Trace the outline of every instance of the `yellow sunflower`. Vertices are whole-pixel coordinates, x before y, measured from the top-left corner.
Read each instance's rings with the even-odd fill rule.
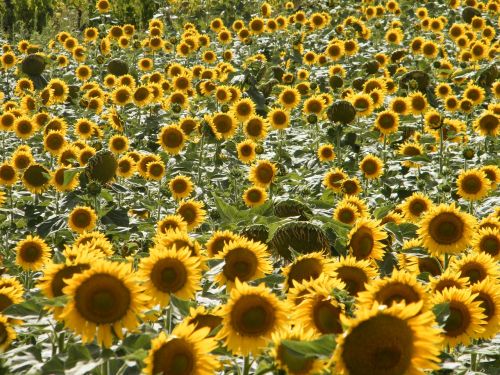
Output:
[[[258,115],[254,115],[245,122],[243,126],[243,131],[246,137],[253,140],[258,140],[262,139],[266,137],[269,125],[267,120]]]
[[[240,238],[237,234],[227,230],[223,231],[215,231],[205,245],[208,256],[211,258],[223,251],[224,247],[232,241],[235,241]]]
[[[391,307],[381,306],[376,302],[371,308],[359,310],[355,318],[345,319],[344,323],[348,326],[346,332],[342,335],[337,336],[337,344],[333,359],[339,374],[347,375],[362,374],[380,375],[387,374],[423,374],[425,370],[439,370],[440,339],[439,330],[435,328],[434,316],[431,312],[417,313],[421,310],[419,304],[413,304],[409,306],[398,304]]]
[[[71,229],[76,232],[81,234],[87,231],[91,231],[95,228],[97,221],[97,216],[95,212],[92,208],[83,206],[76,206],[70,213],[68,217],[68,224]]]
[[[50,178],[50,171],[41,164],[32,164],[24,170],[22,177],[22,181],[24,185],[28,190],[34,194],[39,194],[46,190],[49,186]]]
[[[290,116],[289,112],[283,109],[279,108],[274,108],[268,113],[268,117],[267,118],[272,128],[275,129],[282,130],[288,128],[290,123]]]
[[[323,179],[323,185],[334,192],[341,192],[342,190],[342,184],[344,180],[348,177],[346,173],[340,168],[335,168],[326,173]]]
[[[15,247],[16,257],[16,264],[25,270],[30,270],[37,271],[41,269],[50,258],[50,248],[43,239],[37,236],[28,235],[26,238],[18,242]]]
[[[245,190],[242,196],[243,200],[245,203],[245,205],[251,208],[260,206],[266,202],[267,198],[267,194],[266,190],[260,187],[256,186],[253,186]]]
[[[284,108],[289,109],[295,108],[299,103],[301,99],[301,97],[300,93],[297,89],[293,88],[285,88],[280,94],[278,98],[279,102]]]
[[[359,163],[359,167],[363,174],[365,178],[370,179],[376,179],[380,177],[384,172],[384,166],[383,161],[379,158],[373,155],[369,154],[363,158],[363,160]]]
[[[209,123],[213,131],[218,139],[222,139],[226,140],[233,137],[237,129],[237,124],[236,119],[234,115],[220,112],[215,114],[209,118]]]
[[[201,225],[205,219],[206,213],[205,209],[203,209],[204,203],[191,199],[180,203],[176,211],[177,214],[181,216],[186,223],[188,231],[195,229]]]
[[[9,322],[9,318],[8,318],[0,314],[0,333],[2,333],[0,336],[0,353],[2,353],[9,348],[10,344],[16,339],[16,332],[12,326],[12,322]]]
[[[433,255],[439,256],[442,253],[455,254],[462,252],[468,245],[473,234],[473,231],[476,225],[476,221],[474,217],[461,211],[452,203],[451,205],[441,204],[433,207],[424,213],[419,223],[419,228],[417,232],[424,247]]]
[[[250,168],[249,180],[257,186],[261,187],[266,188],[274,181],[277,172],[277,168],[275,164],[267,160],[260,160]]]
[[[433,207],[433,203],[427,196],[420,192],[416,192],[409,197],[405,199],[401,206],[403,212],[406,219],[410,221],[415,223],[419,221],[423,215]]]
[[[445,289],[455,287],[453,288],[462,289],[469,287],[469,282],[468,278],[462,277],[449,267],[442,274],[437,277],[431,278],[428,288],[434,293],[441,292]]]
[[[477,293],[472,294],[470,289],[458,289],[454,287],[445,289],[441,292],[436,292],[433,298],[433,303],[436,305],[444,303],[448,303],[450,312],[445,320],[442,335],[445,345],[454,347],[460,344],[469,345],[473,338],[483,333],[486,316],[482,307],[482,302],[476,299]]]
[[[472,252],[460,258],[455,258],[450,262],[450,267],[463,277],[467,277],[471,285],[481,282],[487,278],[496,279],[499,275],[498,265],[495,261],[489,254],[481,252]]]
[[[318,279],[322,274],[331,275],[333,268],[333,259],[327,258],[325,254],[321,252],[312,252],[298,257],[289,265],[282,269],[282,274],[285,276],[284,287],[285,292],[296,282],[300,283],[304,280],[308,281],[312,279]]]
[[[243,162],[243,163],[248,164],[254,161],[256,157],[256,146],[257,146],[253,140],[249,139],[248,139],[238,143],[237,147],[238,159]]]
[[[383,231],[378,220],[373,220],[365,218],[361,218],[356,223],[349,233],[348,237],[349,241],[349,248],[353,256],[358,260],[372,258],[370,259],[381,260],[383,256],[383,249],[385,246],[383,242],[387,237],[387,233]]]
[[[217,342],[212,338],[208,337],[210,330],[208,327],[199,328],[194,325],[183,322],[174,328],[171,334],[167,336],[164,332],[161,332],[158,337],[152,340],[151,344],[151,348],[145,361],[146,367],[144,371],[147,375],[165,374],[211,375],[215,373],[220,366],[216,356],[210,353],[217,348]]]
[[[491,183],[482,170],[478,169],[468,169],[470,170],[461,171],[456,182],[458,191],[457,192],[460,197],[469,201],[475,201],[480,200],[488,194],[491,187]]]
[[[262,284],[254,287],[236,280],[235,288],[232,289],[228,303],[221,308],[220,314],[223,318],[222,327],[215,338],[223,340],[228,349],[235,354],[248,355],[249,353],[256,354],[266,347],[273,334],[280,332],[289,326],[288,317],[288,305],[280,300]]]
[[[254,115],[255,111],[255,104],[252,100],[248,98],[244,98],[237,101],[233,103],[231,110],[235,117],[241,122],[243,122],[247,120],[252,116]]]
[[[177,248],[175,245],[170,248],[161,246],[155,246],[150,249],[150,255],[140,260],[138,275],[144,282],[144,286],[154,303],[164,307],[169,303],[172,294],[181,299],[188,300],[193,298],[197,290],[201,289],[200,281],[201,277],[200,258],[191,256],[191,252],[187,247]]]
[[[163,127],[158,136],[158,142],[162,147],[166,151],[170,154],[175,155],[179,154],[185,145],[186,137],[184,133],[181,128],[177,125],[170,125]]]
[[[270,255],[266,245],[260,242],[255,242],[242,237],[226,244],[223,248],[215,257],[224,261],[224,265],[221,272],[215,277],[215,281],[222,285],[226,284],[228,287],[232,287],[237,280],[245,282],[261,278],[272,272],[272,266],[270,262]]]
[[[179,175],[170,180],[169,185],[169,189],[171,192],[174,199],[179,200],[188,197],[192,192],[194,188],[191,178],[183,175]]]
[[[391,110],[386,110],[388,111],[383,111],[378,114],[375,123],[375,127],[384,135],[388,135],[393,133],[397,131],[399,126],[399,114]]]
[[[473,238],[471,244],[473,250],[477,252],[489,254],[492,258],[499,262],[500,258],[500,228],[487,228],[489,227],[481,228],[478,227],[478,229]]]
[[[98,345],[108,348],[112,346],[113,332],[118,338],[123,339],[123,328],[134,331],[138,325],[138,316],[145,307],[146,297],[138,283],[137,275],[132,271],[129,264],[108,262],[103,260],[98,260],[93,263],[91,268],[72,277],[64,288],[63,293],[68,296],[69,300],[60,316],[64,321],[66,326],[75,332],[81,335],[84,343],[92,342],[96,336]]]
[[[470,289],[472,294],[477,294],[473,301],[480,302],[480,306],[484,311],[485,319],[484,317],[485,324],[483,325],[484,331],[478,334],[476,338],[487,339],[492,339],[498,332],[500,328],[500,294],[498,291],[498,283],[493,279],[486,279],[481,282],[474,284]]]
[[[187,232],[187,224],[180,215],[167,215],[157,223],[156,233],[159,235],[165,234],[171,230],[177,230]]]
[[[326,145],[321,145],[318,149],[317,154],[320,161],[321,162],[325,162],[334,160],[336,155],[335,154],[333,145],[329,144],[324,144]]]

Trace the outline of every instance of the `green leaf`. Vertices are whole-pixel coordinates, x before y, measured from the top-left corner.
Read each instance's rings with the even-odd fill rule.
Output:
[[[377,220],[378,219],[385,217],[387,214],[394,206],[393,204],[389,204],[389,205],[382,206],[375,209],[373,214]]]
[[[319,339],[311,341],[284,340],[281,342],[283,346],[291,350],[299,355],[303,356],[307,358],[313,358],[330,357],[332,353],[336,346],[335,335],[322,335]]]
[[[2,314],[12,317],[20,317],[35,316],[39,316],[42,311],[43,307],[39,302],[38,298],[33,298],[20,303],[11,305],[4,310],[3,310]]]
[[[441,303],[436,305],[431,309],[436,317],[436,319],[437,323],[442,327],[445,325],[450,315],[450,310],[449,305],[451,305],[447,302],[443,303]]]
[[[64,173],[63,186],[67,186],[73,179],[77,174],[83,170],[83,168],[72,168],[64,171]]]

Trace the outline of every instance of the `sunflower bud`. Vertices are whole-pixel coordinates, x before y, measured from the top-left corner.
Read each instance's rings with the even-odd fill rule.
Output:
[[[464,149],[462,154],[463,154],[464,159],[468,160],[472,160],[474,158],[475,154],[474,150],[471,148],[467,148],[465,149]]]
[[[91,195],[92,196],[98,196],[100,193],[102,189],[101,184],[97,181],[91,181],[87,186],[87,194]]]
[[[221,111],[224,113],[227,113],[228,112],[230,108],[229,105],[225,104],[224,103],[221,107]]]
[[[98,57],[97,55],[96,62],[99,64],[103,64],[105,60],[104,56],[100,55]]]
[[[171,107],[172,112],[176,113],[180,113],[182,110],[181,106],[177,103],[174,103]]]
[[[258,144],[255,149],[256,154],[260,154],[259,155],[263,153],[264,151],[264,149],[262,145],[260,144]]]
[[[451,191],[451,186],[449,184],[445,183],[440,186],[440,190],[443,192],[447,193]]]
[[[314,90],[317,88],[317,84],[316,82],[312,82],[311,84],[310,82],[310,87],[313,91]]]
[[[313,124],[317,123],[317,115],[315,114],[310,114],[309,116],[308,114],[307,121],[309,124]]]

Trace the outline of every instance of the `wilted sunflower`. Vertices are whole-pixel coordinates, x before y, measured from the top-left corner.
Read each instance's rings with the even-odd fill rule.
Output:
[[[478,283],[488,278],[495,280],[499,275],[498,265],[493,258],[489,254],[482,252],[472,252],[459,259],[455,257],[450,264],[450,267],[456,272],[462,276],[468,278],[471,285]]]
[[[138,275],[144,282],[145,287],[153,301],[163,307],[169,303],[171,295],[186,300],[192,299],[195,295],[196,291],[200,289],[201,271],[199,258],[191,256],[191,252],[187,247],[177,248],[175,245],[171,248],[160,246],[155,246],[150,249],[150,256],[141,259]]]
[[[158,142],[162,147],[166,151],[170,154],[175,155],[179,154],[183,148],[186,140],[186,136],[182,130],[178,125],[170,125],[163,127],[158,136]]]
[[[473,238],[471,244],[473,250],[477,252],[489,254],[491,257],[497,261],[500,260],[500,228],[486,228],[488,227],[478,229]]]
[[[363,174],[365,178],[370,179],[374,179],[379,178],[383,174],[383,170],[384,166],[383,161],[379,158],[373,155],[369,154],[363,158],[363,160],[359,163],[359,167]]]
[[[387,238],[387,234],[380,228],[380,221],[364,218],[360,218],[356,223],[349,233],[348,237],[349,241],[349,248],[353,256],[358,260],[372,258],[370,259],[381,260],[383,256],[383,251],[384,245],[382,241]]]
[[[267,160],[260,160],[250,168],[249,180],[257,186],[261,187],[266,188],[273,182],[276,176],[277,169],[275,164]]]
[[[224,265],[221,272],[214,279],[221,285],[225,284],[231,288],[236,281],[246,282],[260,278],[272,272],[272,266],[270,262],[270,255],[266,245],[260,242],[255,242],[242,237],[230,242],[224,246],[222,252],[220,252],[214,257],[224,260]]]
[[[427,196],[420,192],[416,192],[409,197],[405,199],[401,206],[403,212],[406,219],[410,221],[415,223],[419,221],[424,214],[432,208],[433,204],[431,200]]]
[[[25,238],[17,243],[15,248],[16,256],[16,264],[25,270],[39,271],[50,258],[50,249],[43,239],[38,236],[29,235]]]
[[[191,199],[180,203],[176,211],[177,214],[181,216],[187,225],[187,229],[191,230],[195,229],[201,225],[205,219],[206,212],[203,208],[204,204],[201,202]]]
[[[150,350],[148,356],[144,361],[146,365],[144,372],[149,375],[164,374],[162,375],[173,374],[206,375],[214,374],[219,367],[219,363],[217,359],[211,352],[217,348],[217,342],[212,338],[208,337],[210,330],[208,327],[199,328],[194,325],[183,322],[174,328],[171,334],[168,336],[163,332],[156,338],[152,340]]]
[[[50,171],[40,164],[31,164],[28,168],[24,170],[22,177],[22,181],[27,190],[28,190],[34,194],[39,194],[46,190],[49,186],[50,178]]]
[[[388,308],[375,303],[371,308],[359,310],[355,318],[343,320],[347,326],[347,331],[342,335],[337,336],[337,344],[334,355],[337,370],[340,374],[359,375],[368,374],[375,375],[396,374],[424,374],[424,370],[430,369],[435,370],[439,369],[440,339],[439,330],[435,328],[434,315],[430,312],[419,313],[421,305],[417,304],[408,305],[398,304]]]
[[[131,269],[130,265],[122,263],[113,263],[102,260],[98,260],[93,263],[91,268],[75,275],[68,281],[67,286],[63,289],[63,293],[68,296],[69,300],[60,316],[68,328],[81,335],[83,343],[90,343],[97,335],[97,344],[107,348],[111,347],[113,339],[112,332],[119,338],[123,339],[123,328],[134,330],[138,324],[137,316],[145,307],[146,297],[138,283],[137,275]]]
[[[441,292],[436,292],[432,301],[436,305],[444,303],[448,303],[450,313],[445,319],[442,336],[444,340],[444,344],[449,346],[454,347],[460,344],[469,345],[472,340],[483,332],[486,316],[483,314],[484,310],[481,306],[482,302],[475,300],[478,294],[472,294],[470,289],[458,289],[454,287],[445,289]]]
[[[450,205],[442,204],[434,206],[423,215],[419,223],[419,228],[417,232],[424,247],[433,255],[439,256],[444,253],[455,254],[462,252],[468,245],[472,236],[476,221],[474,217],[456,208],[454,202]]]
[[[245,190],[242,196],[243,200],[244,201],[246,206],[250,207],[254,207],[261,206],[265,202],[267,198],[267,194],[266,190],[260,187],[256,186],[253,186]]]
[[[489,192],[491,185],[490,181],[482,170],[478,169],[468,169],[470,170],[461,171],[456,182],[458,191],[457,192],[459,196],[469,201],[475,201],[480,200],[486,196]]]
[[[95,228],[97,220],[97,216],[95,212],[92,208],[83,206],[76,206],[70,213],[68,217],[68,224],[71,229],[76,232],[81,234],[82,233],[93,230]]]
[[[424,286],[417,280],[417,276],[405,271],[394,271],[391,276],[375,280],[366,286],[366,290],[358,294],[358,307],[370,308],[376,302],[381,305],[391,306],[403,302],[407,305],[412,304],[419,303],[424,312],[427,308],[427,296]]]
[[[270,291],[262,283],[258,286],[251,286],[236,279],[235,288],[232,289],[228,303],[221,308],[220,315],[223,317],[222,328],[217,335],[217,339],[223,340],[228,349],[235,354],[248,355],[249,353],[256,354],[261,350],[265,348],[272,335],[285,329],[289,326],[287,314],[288,312],[288,307],[286,303],[281,301]]]

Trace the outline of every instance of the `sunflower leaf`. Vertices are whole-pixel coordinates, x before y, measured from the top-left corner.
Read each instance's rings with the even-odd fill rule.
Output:
[[[436,316],[436,320],[440,327],[443,327],[446,323],[450,315],[450,312],[449,303],[442,303],[435,305],[432,310],[435,316]]]
[[[298,354],[307,358],[313,358],[330,357],[332,353],[335,348],[336,344],[334,335],[324,335],[319,338],[320,339],[309,341],[283,340],[282,345],[288,349]]]

